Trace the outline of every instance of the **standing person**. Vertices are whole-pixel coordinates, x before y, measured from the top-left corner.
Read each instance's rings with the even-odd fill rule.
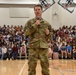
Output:
[[[42,75],[50,75],[49,72],[49,68],[48,53],[48,45],[46,40],[50,37],[51,39],[51,32],[52,28],[51,30],[51,25],[42,18],[42,6],[38,4],[37,6],[36,4],[34,8],[35,18],[32,19],[27,22],[24,29],[25,35],[25,36],[29,36],[28,46],[29,48],[29,52],[28,65],[29,69],[28,67],[28,75],[36,75],[36,69],[38,57],[40,59],[40,63],[42,68]]]

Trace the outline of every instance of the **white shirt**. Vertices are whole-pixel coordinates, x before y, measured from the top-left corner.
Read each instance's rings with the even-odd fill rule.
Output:
[[[2,48],[2,54],[7,52],[7,48]]]

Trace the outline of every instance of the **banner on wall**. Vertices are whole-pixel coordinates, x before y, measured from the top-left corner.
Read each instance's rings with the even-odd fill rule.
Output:
[[[54,0],[39,0],[39,1],[43,8],[43,12],[52,6],[55,2]]]
[[[58,4],[71,13],[73,12],[76,6],[76,0],[59,0],[58,3]]]

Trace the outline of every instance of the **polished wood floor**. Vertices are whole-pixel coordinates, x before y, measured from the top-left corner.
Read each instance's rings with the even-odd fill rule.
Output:
[[[28,75],[28,70],[27,72],[28,68],[28,64],[27,66],[28,60],[0,60],[0,75]],[[50,75],[76,75],[76,60],[49,60],[50,66],[49,67],[50,71]],[[42,75],[41,72],[40,62],[38,60],[37,69],[36,67],[37,73],[36,75]]]

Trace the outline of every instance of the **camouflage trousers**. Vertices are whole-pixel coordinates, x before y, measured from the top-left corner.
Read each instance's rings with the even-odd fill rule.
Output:
[[[50,75],[49,72],[49,66],[48,55],[47,51],[48,53],[48,50],[44,48],[41,48],[37,49],[29,49],[29,53],[28,64],[28,75],[36,75],[36,69],[38,57],[40,60],[40,62],[42,70],[42,75]]]

